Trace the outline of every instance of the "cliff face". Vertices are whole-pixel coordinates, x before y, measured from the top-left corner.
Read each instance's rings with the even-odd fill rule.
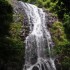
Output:
[[[19,15],[21,16],[17,16],[17,23],[18,21],[21,17],[22,29],[20,32],[20,35],[22,38],[24,42],[26,36],[28,36],[30,30],[29,29],[28,19],[26,14],[22,6],[22,5],[19,4],[18,1],[14,1],[13,4],[14,13],[18,15]],[[47,19],[49,20],[46,20],[46,24],[48,27],[48,29],[52,27],[52,24],[56,21],[58,21],[58,18],[51,13],[47,10],[44,9],[44,12],[49,15],[44,16],[46,17],[46,19],[48,18],[47,17],[49,18]]]
[[[24,10],[20,4],[15,0],[14,2],[13,0],[13,3],[12,7],[13,5],[13,10],[16,17],[14,19],[15,23],[16,22],[20,21],[22,23],[21,27],[20,36],[24,42],[26,36],[29,34],[29,28],[27,15],[25,14]]]

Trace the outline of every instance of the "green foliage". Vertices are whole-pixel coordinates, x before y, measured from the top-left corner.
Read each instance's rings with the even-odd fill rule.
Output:
[[[0,0],[0,51],[1,53],[0,54],[7,54],[3,52],[7,50],[7,46],[9,45],[9,39],[7,38],[10,34],[9,33],[10,24],[12,21],[12,14],[13,14],[11,5],[7,3],[9,2],[2,0]],[[3,57],[1,56],[0,56],[1,58]]]
[[[11,45],[11,41],[7,38],[10,36],[9,32],[10,24],[12,21],[13,16],[12,18],[13,10],[10,4],[8,4],[8,2],[4,0],[0,0],[0,64],[1,68],[0,66],[1,69],[0,70],[4,70],[4,65],[8,60],[10,58],[10,54],[12,54],[11,51],[12,50],[8,50],[11,48],[10,43]]]
[[[13,53],[11,59],[10,57],[9,61],[12,62],[16,63],[16,70],[17,70],[21,69],[22,67],[22,66],[24,59],[24,44],[22,40],[21,42],[20,34],[21,28],[21,24],[22,26],[21,22],[16,22],[18,23],[13,22],[10,26],[10,32],[9,30],[10,34],[9,40],[10,38],[11,42],[11,45],[10,43],[11,47],[10,49],[13,50],[11,52]],[[14,68],[13,66],[12,68]],[[12,66],[12,63],[11,64]],[[14,63],[14,65],[15,65],[15,64]],[[18,68],[19,69],[17,69],[17,68]]]
[[[51,30],[52,38],[55,44],[55,46],[53,50],[54,55],[57,56],[59,57],[57,57],[59,61],[61,64],[62,70],[69,70],[70,66],[70,55],[69,57],[70,53],[70,40],[69,42],[66,36],[66,33],[63,31],[65,30],[61,22],[55,22],[54,24],[53,22],[52,28],[49,30]]]
[[[62,70],[69,70],[70,66],[70,55],[69,57],[70,53],[70,42],[66,42],[63,44],[58,45],[55,49],[56,54],[58,54],[58,58],[60,63],[61,63],[62,67]],[[56,52],[56,50],[57,50],[57,51]]]
[[[70,6],[69,6],[70,5],[70,1],[67,1],[67,0],[55,0],[55,1],[52,1],[55,4],[53,7],[51,7],[52,5],[50,6],[51,9],[50,10],[56,13],[58,15],[58,18],[62,21],[62,23],[61,22],[62,26],[60,26],[58,25],[58,22],[56,26],[55,23],[53,24],[52,33],[55,33],[55,34],[52,34],[52,37],[55,43],[55,47],[54,48],[55,48],[54,53],[56,53],[56,55],[58,55],[58,59],[61,64],[62,67],[62,70],[69,70],[70,69],[70,56],[69,55],[70,55],[70,32],[69,31],[70,31],[70,13],[69,10],[70,10]],[[59,32],[57,30],[61,29]],[[59,35],[59,37],[55,37]],[[59,27],[57,28],[57,27]],[[56,3],[56,4],[55,3]]]
[[[6,1],[4,0],[0,0],[0,70],[7,70],[8,68],[12,68],[12,70],[15,69],[16,70],[20,70],[22,67],[21,68],[24,58],[23,59],[24,53],[24,46],[23,48],[24,44],[21,40],[20,36],[21,24],[20,22],[17,23],[13,22],[13,9],[10,4]]]
[[[12,13],[12,8],[7,2],[3,0],[4,1],[1,0],[0,3],[0,36],[4,36],[8,34],[9,27],[10,23],[8,23],[12,21],[12,17],[13,11]]]
[[[62,43],[67,41],[66,38],[66,36],[64,32],[64,28],[61,22],[54,22],[51,29],[49,30],[51,30],[52,38],[56,45],[60,45]]]
[[[5,0],[10,4],[12,4],[13,1],[11,0]]]
[[[55,7],[49,6],[53,8],[52,9],[57,15],[58,13],[58,17],[61,19],[65,18],[64,17],[65,12],[66,13],[70,13],[69,9],[70,11],[70,1],[64,0],[54,0],[56,1],[52,0],[54,1],[50,0],[55,4],[55,3],[57,4],[53,6]],[[56,10],[53,10],[54,9]]]
[[[66,14],[64,14],[63,24],[65,29],[65,32],[67,36],[67,39],[70,40],[70,16]]]

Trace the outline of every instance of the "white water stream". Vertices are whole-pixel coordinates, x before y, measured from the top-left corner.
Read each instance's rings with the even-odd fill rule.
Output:
[[[21,2],[20,0],[19,2],[22,6],[28,18],[28,22],[30,23],[28,23],[30,26],[30,32],[28,36],[27,35],[26,40],[25,55],[25,65],[23,70],[56,70],[53,57],[51,56],[52,42],[51,36],[49,31],[48,31],[45,15],[47,13],[43,12],[43,10],[42,9],[37,7],[37,6],[30,4]]]

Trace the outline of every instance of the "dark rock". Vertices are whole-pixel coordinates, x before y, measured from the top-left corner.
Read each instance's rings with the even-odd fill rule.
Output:
[[[62,70],[61,65],[58,59],[55,59],[55,65],[57,70]]]
[[[37,61],[37,56],[38,55],[34,54],[34,57],[31,58],[31,64],[35,64]]]
[[[40,69],[36,66],[34,66],[32,70],[38,70]]]

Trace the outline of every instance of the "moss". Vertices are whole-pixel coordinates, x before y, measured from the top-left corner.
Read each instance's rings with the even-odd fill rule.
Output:
[[[8,1],[9,4],[12,4],[12,0],[5,0]]]
[[[52,28],[50,28],[52,36],[52,38],[56,45],[58,45],[66,41],[67,41],[66,36],[66,34],[64,32],[64,28],[62,24],[63,23],[56,21],[58,22],[54,22],[52,26]]]

